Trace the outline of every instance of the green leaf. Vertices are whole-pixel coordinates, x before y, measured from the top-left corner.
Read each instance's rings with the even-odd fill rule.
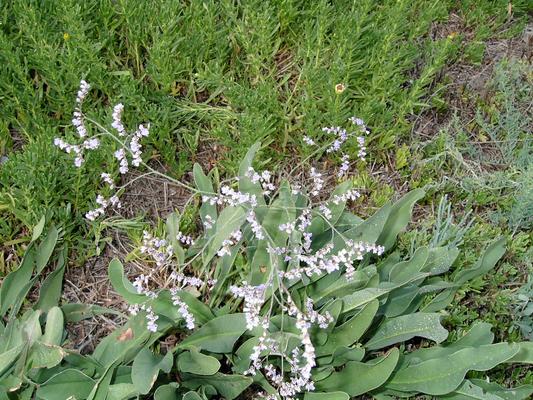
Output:
[[[519,350],[515,356],[508,360],[509,363],[520,363],[533,364],[533,342],[521,342],[516,344],[519,346]]]
[[[129,383],[118,383],[114,384],[108,386],[108,394],[106,400],[124,400],[139,396],[138,393],[133,384]],[[171,399],[173,400],[176,398],[174,397]]]
[[[193,167],[193,175],[196,186],[202,193],[202,195],[209,195],[210,194],[215,195],[213,185],[211,181],[204,173],[201,167],[198,163],[195,163]],[[200,209],[200,216],[202,221],[206,223],[206,216],[210,216],[212,218],[212,222],[216,222],[217,218],[217,208],[215,204],[210,204],[210,202],[202,202]]]
[[[494,394],[500,397],[505,400],[521,400],[530,399],[533,392],[533,385],[530,384],[508,389],[501,386],[495,383],[480,379],[471,379],[470,381],[474,384],[480,387],[488,393]]]
[[[187,375],[184,376],[183,385],[195,389],[202,385],[209,384],[216,388],[219,394],[227,400],[232,400],[238,396],[253,382],[252,378],[245,376],[233,374],[234,375],[226,375],[221,373],[217,373],[209,376]]]
[[[186,393],[183,396],[182,400],[204,400],[204,398],[194,391],[190,391]],[[175,399],[174,397],[173,399]]]
[[[46,222],[45,216],[42,216],[38,223],[37,224],[33,229],[32,237],[31,241],[33,242],[35,241],[39,238],[43,231],[45,224],[45,220]]]
[[[58,231],[53,225],[49,230],[46,236],[36,249],[36,270],[37,274],[41,273],[41,272],[47,264],[52,254],[57,243],[58,237]]]
[[[177,393],[177,389],[180,385],[177,383],[173,382],[168,384],[164,385],[158,387],[154,394],[154,400],[175,400],[178,398]]]
[[[47,315],[45,332],[42,338],[42,341],[44,344],[55,345],[59,346],[62,342],[64,326],[64,319],[62,311],[59,307],[53,307],[48,311]]]
[[[183,340],[179,345],[180,349],[192,345],[210,352],[219,353],[228,353],[232,352],[233,347],[238,338],[247,330],[245,318],[244,314],[227,314],[215,318],[205,324],[199,329],[188,337]]]
[[[78,303],[69,303],[61,306],[61,310],[63,311],[66,322],[78,322],[96,315],[107,314],[122,315],[122,313],[112,309],[99,306],[95,305],[84,304]]]
[[[25,285],[30,281],[35,265],[35,253],[34,244],[30,244],[18,269],[9,273],[3,282],[0,288],[0,316],[3,316],[9,309],[13,307],[19,298],[23,296],[21,293]]]
[[[381,348],[408,340],[414,337],[423,337],[439,343],[445,340],[448,335],[448,331],[441,326],[439,314],[416,313],[407,315],[384,320],[386,321],[380,326],[374,335],[365,345],[366,349],[373,350]]]
[[[24,347],[24,344],[20,344],[0,354],[0,376],[4,374],[13,364],[18,357]]]
[[[45,400],[63,400],[70,397],[78,399],[84,399],[88,397],[95,383],[95,381],[90,377],[75,369],[67,369],[55,375],[38,388],[36,394],[38,398]]]
[[[146,394],[150,391],[156,380],[160,370],[166,373],[169,373],[173,364],[173,356],[172,352],[168,352],[164,357],[160,355],[155,355],[147,348],[143,348],[136,356],[133,362],[131,376],[133,384],[139,393]]]
[[[67,253],[66,248],[61,254],[57,263],[56,269],[48,275],[41,286],[39,293],[39,299],[37,303],[34,307],[34,309],[39,309],[45,312],[53,307],[58,305],[62,292],[62,288],[63,278],[66,264],[65,262]]]
[[[462,270],[454,277],[454,282],[457,286],[453,288],[447,289],[440,293],[425,306],[421,311],[428,312],[434,312],[442,310],[450,304],[454,299],[457,288],[461,286],[468,281],[484,274],[493,268],[505,252],[505,240],[501,238],[490,245],[479,260],[474,267]]]
[[[129,303],[133,303],[133,304],[145,302],[147,298],[143,295],[137,293],[137,291],[131,282],[125,277],[124,270],[122,263],[115,257],[109,264],[108,271],[109,279],[113,287],[117,293]]]
[[[415,364],[432,359],[441,359],[454,353],[462,349],[492,344],[494,337],[491,331],[491,325],[487,323],[475,323],[472,327],[464,336],[452,343],[443,345],[433,346],[426,348],[420,348],[410,353],[403,356],[400,362],[401,366]]]
[[[405,228],[411,219],[411,214],[414,204],[425,196],[425,191],[421,189],[416,189],[403,196],[400,200],[393,204],[385,224],[383,230],[378,239],[377,242],[385,247],[386,251],[392,248],[396,240],[397,235]]]
[[[316,350],[317,356],[320,356],[333,353],[338,347],[345,346],[350,346],[359,340],[370,326],[377,312],[379,305],[379,300],[373,300],[364,307],[359,313],[355,315],[346,322],[340,326],[335,328],[331,334],[329,334],[326,342],[323,346],[319,346]]]
[[[321,381],[316,382],[316,388],[321,391],[340,390],[347,393],[351,396],[358,396],[378,388],[386,382],[394,370],[399,358],[399,349],[393,348],[386,356],[377,358],[370,362],[364,363],[354,361],[348,362],[340,372],[335,372],[325,379]]]
[[[454,283],[463,284],[470,280],[482,275],[486,273],[492,269],[505,253],[505,238],[500,238],[489,246],[473,268],[460,270],[454,278]]]
[[[443,395],[452,392],[461,384],[468,370],[485,371],[493,368],[497,365],[510,359],[518,352],[520,346],[500,343],[462,349],[448,356],[429,360],[403,368],[395,372],[385,387],[395,390],[410,392],[420,392],[431,395]]]
[[[421,272],[424,267],[428,258],[429,254],[427,247],[419,247],[415,252],[411,259],[406,261],[401,262],[395,265],[391,270],[389,276],[389,281],[390,281],[396,284],[403,284],[410,281],[412,277],[417,275]]]
[[[59,364],[62,360],[66,353],[60,346],[47,344],[37,341],[32,346],[29,355],[27,363],[28,368],[51,368]]]
[[[220,362],[215,358],[198,352],[195,348],[192,348],[182,353],[178,357],[178,361],[177,363],[179,371],[201,375],[212,375],[216,373],[220,368]]]
[[[261,147],[261,143],[259,142],[255,142],[250,148],[241,162],[239,166],[239,177],[244,177],[252,165],[253,160],[257,152],[260,148]]]
[[[230,206],[225,208],[221,213],[215,225],[212,229],[214,232],[210,240],[206,254],[206,256],[203,261],[204,266],[206,266],[220,249],[223,242],[229,238],[231,234],[240,228],[245,220],[246,216],[245,210],[241,207],[234,207]]]
[[[441,398],[449,400],[503,400],[500,396],[490,393],[485,392],[481,387],[475,385],[471,382],[469,380],[465,380],[456,390],[449,394],[441,397]]]
[[[347,393],[338,391],[336,392],[306,392],[304,396],[304,400],[348,400],[351,398],[350,397]]]

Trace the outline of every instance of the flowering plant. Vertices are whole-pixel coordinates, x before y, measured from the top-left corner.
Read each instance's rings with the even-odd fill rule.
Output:
[[[407,194],[394,204],[388,203],[365,221],[348,210],[347,203],[360,197],[351,180],[343,180],[328,196],[325,192],[325,179],[317,170],[311,169],[309,187],[275,179],[269,171],[256,172],[252,163],[260,144],[251,147],[241,164],[238,177],[217,189],[199,165],[193,166],[195,188],[179,182],[200,198],[200,233],[195,239],[181,232],[178,212],[167,217],[165,237],[159,238],[146,231],[140,251],[153,266],[149,273],[138,274],[131,284],[118,258],[109,265],[109,277],[116,291],[130,304],[131,319],[125,326],[102,341],[91,358],[105,369],[105,383],[115,392],[125,390],[124,399],[153,392],[156,399],[176,398],[199,399],[217,396],[232,400],[248,389],[251,396],[272,399],[346,399],[366,393],[383,400],[392,396],[407,397],[419,393],[435,396],[501,392],[505,390],[481,380],[464,380],[468,370],[484,371],[504,362],[531,362],[531,343],[494,343],[489,324],[479,323],[455,343],[444,344],[449,332],[441,325],[442,312],[453,300],[456,291],[469,280],[488,272],[504,254],[503,239],[493,243],[474,267],[459,271],[451,281],[438,277],[449,270],[460,252],[455,241],[438,241],[416,249],[409,258],[393,251],[397,235],[408,225],[413,205],[426,194],[420,189]],[[337,126],[323,131],[334,138],[323,147],[307,136],[303,142],[327,153],[341,152],[342,164],[337,176],[346,178],[350,157],[340,149],[353,137],[358,147],[357,158],[366,156],[365,136],[368,132],[362,120],[353,118],[354,133]],[[97,125],[122,145],[115,154],[122,174],[131,165],[143,165],[152,173],[157,173],[142,161],[139,140],[145,135],[143,128],[128,136],[120,118],[122,107],[116,107],[112,117],[116,135]],[[164,355],[154,354],[150,347],[170,335],[177,339]],[[119,201],[96,198],[100,207],[86,214],[91,221],[106,213],[107,206]],[[419,337],[437,345],[406,351],[403,343]],[[75,123],[79,133],[85,119],[78,106]],[[119,370],[125,375],[118,377],[119,366],[132,363],[131,369]],[[112,175],[105,175],[104,181],[114,189]],[[85,145],[74,145],[77,160]],[[67,150],[69,145],[57,138],[57,145]],[[84,100],[83,86],[77,98]]]

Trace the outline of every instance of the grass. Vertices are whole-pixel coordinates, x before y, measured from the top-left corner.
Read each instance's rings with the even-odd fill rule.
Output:
[[[155,8],[152,2],[136,0],[39,1],[21,0],[4,3],[0,11],[0,242],[4,243],[2,265],[10,252],[21,253],[30,229],[44,214],[61,228],[63,239],[70,244],[76,265],[95,254],[94,243],[101,240],[101,226],[88,227],[81,216],[92,204],[101,166],[109,164],[109,155],[93,155],[82,169],[72,169],[70,158],[51,146],[54,136],[74,136],[70,121],[79,80],[84,77],[94,88],[84,106],[90,116],[109,122],[112,105],[122,101],[126,107],[124,119],[130,127],[149,120],[153,124],[146,154],[177,178],[184,178],[203,153],[209,152],[221,175],[231,175],[248,147],[260,139],[264,145],[261,157],[266,168],[276,169],[310,155],[301,140],[304,134],[320,140],[321,127],[343,123],[350,115],[360,116],[372,129],[370,148],[371,164],[392,166],[383,170],[405,189],[428,185],[435,187],[425,206],[428,221],[417,226],[416,237],[404,236],[406,250],[413,240],[427,240],[441,194],[449,193],[451,203],[474,213],[473,229],[465,236],[463,247],[470,250],[458,264],[470,265],[487,242],[499,234],[508,237],[509,251],[497,274],[477,283],[459,302],[448,322],[459,330],[481,317],[490,321],[502,337],[518,338],[519,333],[507,311],[519,304],[515,290],[531,275],[531,256],[533,205],[531,142],[525,139],[531,131],[531,69],[526,65],[502,61],[485,87],[492,96],[483,97],[476,90],[459,94],[475,117],[461,112],[428,140],[414,135],[416,116],[430,112],[446,116],[454,113],[450,98],[457,95],[445,68],[459,62],[473,67],[482,63],[488,40],[515,37],[522,31],[529,10],[527,0],[513,2],[510,15],[507,1],[400,0],[322,1],[186,1],[160,0]],[[363,172],[356,179],[373,194],[364,200],[377,208],[396,195],[397,185]],[[340,95],[334,87],[341,82],[347,87]],[[493,151],[499,154],[498,165],[491,165]]]

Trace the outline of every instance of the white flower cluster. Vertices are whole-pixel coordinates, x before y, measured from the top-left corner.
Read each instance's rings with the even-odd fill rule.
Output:
[[[102,195],[98,194],[96,200],[96,202],[99,206],[96,208],[87,212],[84,216],[89,220],[93,221],[100,216],[105,214],[105,210],[110,206],[118,209],[122,207],[121,203],[117,195],[112,195],[109,199],[105,199]]]
[[[140,248],[141,253],[150,255],[155,262],[158,267],[164,266],[170,264],[172,261],[173,251],[171,246],[168,246],[167,240],[154,237],[147,231],[143,231],[143,242]]]
[[[326,149],[326,153],[334,153],[341,152],[341,165],[337,174],[338,178],[342,178],[347,175],[350,165],[350,156],[347,154],[341,151],[345,143],[352,137],[356,137],[358,148],[357,157],[364,161],[367,153],[366,152],[365,136],[359,134],[362,133],[365,135],[369,134],[369,131],[362,119],[354,117],[349,118],[349,120],[356,128],[358,132],[351,132],[339,126],[327,127],[322,128],[322,131],[329,135],[333,135],[335,138],[331,144]],[[307,136],[304,136],[303,141],[309,145],[315,145],[315,142]]]
[[[347,278],[351,278],[355,271],[353,261],[363,259],[364,254],[369,253],[380,255],[384,252],[384,247],[362,242],[355,242],[351,240],[346,240],[346,246],[336,254],[331,254],[334,245],[330,243],[317,251],[313,254],[308,254],[310,247],[310,242],[304,244],[305,249],[297,248],[293,249],[290,258],[299,261],[298,265],[289,270],[279,272],[280,277],[290,280],[301,279],[304,275],[309,277],[326,273],[330,273],[345,268]]]
[[[179,313],[185,321],[186,327],[190,330],[195,329],[195,319],[193,315],[190,311],[187,304],[179,297],[178,290],[180,290],[176,288],[172,288],[170,292],[171,292],[171,297],[174,305],[178,307],[178,311]]]
[[[266,285],[251,286],[245,280],[240,287],[234,286],[230,287],[231,293],[236,297],[244,299],[243,311],[244,311],[247,323],[247,328],[251,330],[258,326],[263,326],[265,329],[268,328],[268,323],[267,319],[260,316],[260,311],[263,304],[264,304],[265,298]]]
[[[288,294],[286,301],[289,306],[284,308],[288,315],[296,319],[296,327],[300,333],[300,346],[293,349],[289,354],[281,348],[280,343],[269,334],[268,327],[269,323],[268,319],[259,315],[265,300],[266,285],[250,286],[245,281],[243,287],[232,287],[231,291],[237,297],[244,299],[244,308],[246,316],[248,329],[253,329],[260,326],[264,329],[262,334],[258,339],[258,343],[253,347],[250,357],[251,364],[245,375],[256,375],[261,369],[270,383],[277,389],[279,396],[287,400],[292,400],[295,396],[303,391],[314,391],[314,384],[312,380],[311,371],[316,364],[315,355],[315,349],[310,337],[310,330],[313,325],[318,325],[321,329],[325,329],[335,320],[328,312],[323,315],[314,310],[312,301],[308,300],[305,305],[305,311],[300,311]],[[266,362],[267,357],[278,356],[289,363],[290,371],[280,370],[271,363]]]
[[[338,205],[342,202],[345,202],[349,200],[354,201],[358,199],[361,195],[360,192],[355,189],[352,189],[340,195],[334,195],[331,201],[336,205]]]
[[[74,153],[75,155],[74,164],[78,169],[84,163],[84,150],[95,150],[100,146],[100,142],[96,137],[86,139],[80,144],[70,144],[60,138],[54,138],[54,145],[65,151],[67,154]],[[81,80],[76,100],[77,105],[73,113],[73,118],[71,122],[76,129],[79,137],[83,139],[87,136],[87,130],[86,128],[82,110],[82,104],[88,93],[90,86],[85,80]]]
[[[154,313],[152,307],[145,304],[134,304],[129,307],[129,311],[131,315],[137,315],[140,310],[146,312],[147,330],[152,332],[156,332],[158,328],[156,321],[158,320],[159,316]]]
[[[206,282],[198,277],[188,276],[180,272],[172,271],[169,276],[170,285],[170,291],[172,302],[177,308],[179,313],[185,321],[187,329],[194,329],[195,325],[195,320],[194,316],[190,311],[187,304],[181,298],[179,292],[188,288],[200,288],[206,286],[209,290],[216,284],[216,280],[209,280]],[[173,255],[172,247],[168,244],[167,240],[155,237],[145,230],[143,233],[143,242],[140,248],[141,253],[150,255],[158,267],[165,267],[174,268]],[[150,275],[141,274],[135,278],[133,285],[139,294],[145,295],[150,299],[155,299],[159,295],[150,289]],[[157,330],[157,317],[149,306],[144,304],[131,306],[129,311],[135,314],[140,310],[147,312],[147,329],[154,332]],[[192,243],[192,238],[179,232],[176,238],[183,243],[189,244]]]
[[[191,246],[193,245],[195,241],[190,235],[186,235],[184,234],[180,231],[179,230],[176,236],[176,239],[180,242],[185,245]]]
[[[240,230],[236,230],[231,234],[229,239],[227,239],[222,242],[222,246],[216,254],[220,257],[231,254],[231,246],[235,245],[238,242],[242,239],[242,233]]]
[[[321,173],[317,172],[315,168],[313,166],[310,171],[310,175],[313,180],[313,185],[310,193],[311,193],[312,196],[318,196],[320,193],[324,185],[324,180]]]
[[[126,174],[129,170],[129,164],[127,155],[130,154],[131,156],[131,164],[137,168],[142,162],[142,146],[139,141],[144,137],[149,136],[149,124],[147,128],[141,124],[135,132],[131,136],[129,143],[124,143],[124,147],[120,148],[119,150],[115,151],[114,156],[119,162],[119,172],[122,174]],[[123,124],[119,121],[114,121],[114,125],[116,122],[120,122],[120,127]]]
[[[255,236],[258,240],[263,240],[265,237],[263,231],[263,229],[260,224],[254,211],[250,210],[247,215],[247,221],[250,225],[250,227]]]
[[[251,195],[248,193],[243,193],[236,191],[227,185],[223,185],[220,190],[220,195],[216,196],[208,196],[206,195],[202,196],[202,200],[204,203],[208,203],[212,205],[227,205],[232,206],[247,205],[253,208],[257,207],[257,199],[255,195]]]
[[[126,174],[129,170],[130,162],[127,157],[131,156],[131,165],[138,167],[142,162],[142,147],[140,140],[149,135],[149,126],[139,125],[138,129],[128,137],[126,130],[121,120],[124,107],[122,104],[118,104],[114,107],[112,117],[113,121],[111,125],[118,133],[118,137],[125,137],[126,141],[121,141],[107,130],[103,130],[124,146],[114,152],[114,157],[119,161],[119,174]],[[86,150],[97,150],[100,146],[100,140],[95,136],[87,138],[87,129],[85,125],[85,119],[82,109],[82,105],[90,89],[90,85],[85,81],[81,80],[76,99],[76,105],[73,115],[72,124],[75,127],[79,137],[84,140],[77,144],[70,144],[60,138],[54,138],[54,145],[68,153],[75,153],[74,164],[77,167],[81,167],[85,160],[84,155]],[[105,214],[106,209],[110,204],[116,208],[120,208],[120,204],[116,193],[106,200],[99,194],[96,200],[98,207],[86,213],[86,219],[93,220]],[[108,185],[110,189],[114,189],[115,185],[110,173],[104,172],[101,175],[103,181]]]
[[[254,183],[260,183],[263,189],[263,195],[269,196],[276,188],[274,184],[271,181],[271,177],[272,177],[270,172],[266,170],[259,174],[251,167],[250,166],[246,174],[246,176]]]

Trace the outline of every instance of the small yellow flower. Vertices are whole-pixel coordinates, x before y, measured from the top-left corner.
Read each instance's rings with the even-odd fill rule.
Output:
[[[63,39],[66,41],[69,40],[70,36],[69,33],[65,32],[63,35]]]
[[[346,88],[346,86],[344,84],[340,83],[336,85],[335,86],[335,92],[338,94],[340,94],[344,92]]]
[[[455,31],[451,33],[446,37],[449,39],[454,39],[456,36],[457,38],[458,32],[455,32]]]

